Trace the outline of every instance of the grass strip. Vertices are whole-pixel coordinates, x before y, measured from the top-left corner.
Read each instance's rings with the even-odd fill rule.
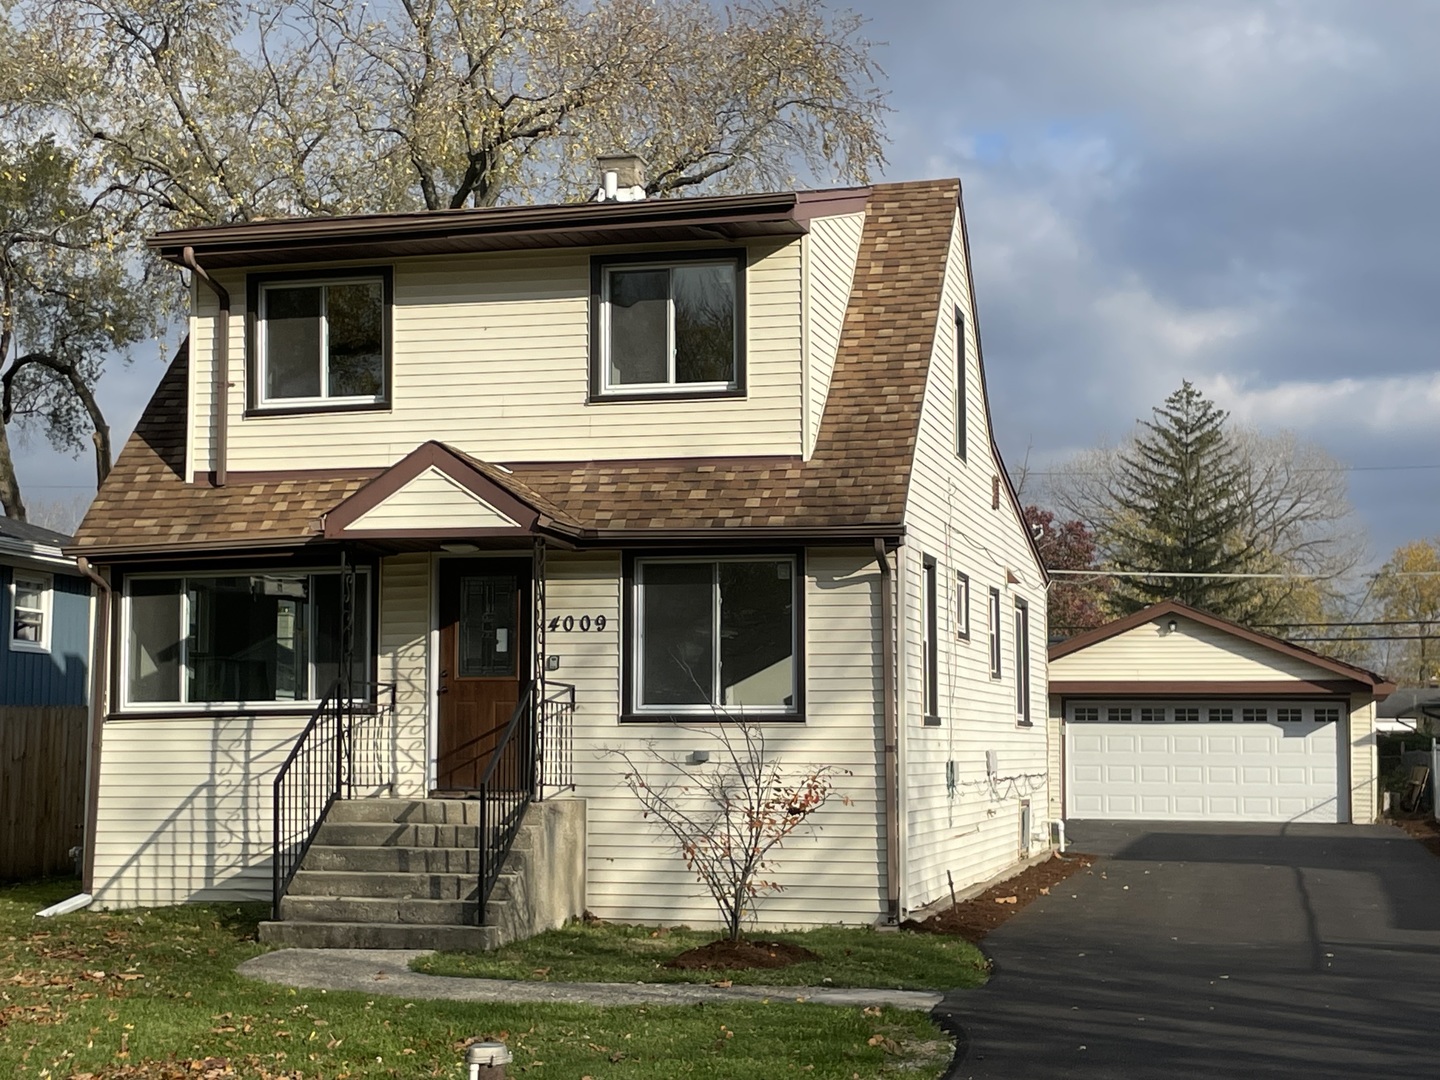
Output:
[[[236,964],[264,950],[254,942],[254,926],[265,910],[257,906],[203,905],[113,913],[78,913],[49,921],[35,920],[33,912],[76,891],[73,881],[0,887],[0,1076],[60,1080],[207,1080],[232,1077],[274,1080],[464,1077],[464,1047],[475,1038],[502,1038],[516,1055],[511,1076],[643,1080],[802,1076],[853,1080],[896,1076],[939,1077],[948,1063],[951,1046],[922,1013],[884,1009],[844,1009],[790,1002],[606,1008],[563,1005],[498,1005],[452,1002],[413,1002],[376,995],[287,989],[243,979],[233,973]]]
[[[935,935],[839,927],[753,936],[756,941],[776,940],[800,945],[819,955],[820,960],[773,969],[753,968],[719,972],[668,968],[665,963],[683,951],[710,943],[716,932],[605,923],[575,923],[487,953],[437,953],[416,959],[411,968],[429,974],[507,979],[591,982],[709,983],[728,980],[735,985],[865,987],[929,990],[979,987],[988,977],[988,962],[976,947],[962,939]]]

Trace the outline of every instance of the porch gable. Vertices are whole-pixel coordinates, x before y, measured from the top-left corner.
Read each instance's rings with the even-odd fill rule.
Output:
[[[325,517],[324,534],[327,539],[418,537],[530,535],[535,532],[542,513],[514,494],[471,459],[458,454],[441,443],[427,441],[346,499]]]

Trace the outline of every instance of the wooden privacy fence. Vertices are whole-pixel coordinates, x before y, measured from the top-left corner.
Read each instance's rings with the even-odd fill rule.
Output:
[[[81,843],[83,834],[88,710],[84,707],[0,707],[0,879],[16,879],[72,873],[75,865],[69,851]]]

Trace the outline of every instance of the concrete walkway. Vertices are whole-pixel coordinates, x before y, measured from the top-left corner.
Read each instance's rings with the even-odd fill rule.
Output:
[[[409,970],[409,962],[426,952],[413,950],[284,949],[260,955],[240,965],[237,971],[248,978],[299,988],[349,991],[417,999],[521,1003],[528,1002],[615,1005],[671,1005],[729,1001],[795,1001],[849,1007],[885,1006],[928,1012],[943,1000],[940,993],[862,988],[751,986],[716,987],[704,984],[584,983],[496,980],[428,975]]]

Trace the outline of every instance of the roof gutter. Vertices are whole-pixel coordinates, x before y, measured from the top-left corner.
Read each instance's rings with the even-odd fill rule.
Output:
[[[215,445],[212,450],[212,463],[215,487],[224,487],[226,483],[227,465],[229,382],[229,323],[231,311],[231,300],[228,291],[211,277],[197,262],[193,246],[185,246],[181,254],[181,264],[187,268],[215,294],[219,305],[217,333],[214,348],[214,385],[212,397],[212,408],[216,408],[215,419]]]
[[[111,586],[92,566],[85,556],[76,556],[75,565],[99,590],[100,601],[97,605],[92,654],[89,723],[89,746],[87,758],[86,810],[83,843],[83,894],[93,895],[99,786],[103,743],[103,724],[106,713],[106,688],[108,684],[110,625],[112,594]]]
[[[884,538],[875,537],[874,548],[881,577],[882,686],[884,717],[884,758],[882,782],[884,787],[884,822],[886,849],[887,916],[890,923],[898,923],[900,911],[898,728],[895,669],[895,618],[892,575]]]

